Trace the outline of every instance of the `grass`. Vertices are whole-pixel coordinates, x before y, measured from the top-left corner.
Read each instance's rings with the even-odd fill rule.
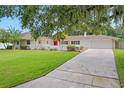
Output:
[[[120,79],[121,87],[124,87],[124,50],[122,50],[116,49],[118,50],[113,50],[115,55],[116,64],[118,73]]]
[[[12,87],[20,84],[33,79],[40,77],[45,75],[56,68],[61,65],[68,60],[72,58],[78,54],[78,52],[68,52],[52,51],[48,51],[26,50],[0,50],[0,87]]]

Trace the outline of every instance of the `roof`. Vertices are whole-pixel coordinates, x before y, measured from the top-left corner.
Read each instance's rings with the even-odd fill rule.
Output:
[[[79,39],[112,39],[116,40],[118,38],[115,37],[102,35],[87,35],[86,37],[82,36],[69,36],[64,40],[68,40]]]
[[[24,32],[26,33],[22,33],[21,38],[21,39],[26,40],[31,40],[32,38],[31,33],[29,32]]]
[[[31,36],[31,32],[24,32],[26,33],[22,33],[21,38],[23,40],[32,40],[34,38]],[[43,41],[45,39],[50,40],[50,38],[46,37],[48,38],[44,37],[42,37]]]
[[[77,40],[82,39],[110,39],[117,40],[117,38],[115,37],[103,35],[88,35],[85,37],[82,35],[78,36],[66,36],[68,37],[64,40],[68,40],[79,39]],[[31,40],[32,38],[32,37],[30,32],[26,32],[22,34],[21,39],[26,40]]]

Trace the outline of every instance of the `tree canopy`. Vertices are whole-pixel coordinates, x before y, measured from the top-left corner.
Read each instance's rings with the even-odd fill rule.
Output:
[[[5,48],[7,48],[8,44],[11,43],[13,44],[13,49],[17,48],[15,46],[18,41],[20,41],[21,32],[17,30],[14,28],[10,27],[10,28],[6,30],[7,29],[0,29],[0,42],[2,42],[3,43]]]
[[[109,25],[110,29],[112,24],[115,24],[115,30],[116,34],[121,33],[118,31],[122,31],[120,29],[124,24],[124,6],[114,5],[72,5],[54,6],[44,6],[46,5],[38,6],[33,6],[29,5],[27,6],[0,6],[0,17],[11,16],[11,17],[15,16],[19,18],[22,24],[22,28],[28,28],[31,32],[35,39],[40,36],[44,36],[51,37],[55,35],[55,33],[60,33],[64,31],[65,32],[69,33],[72,31],[85,31],[89,33],[99,34],[103,34],[105,32],[109,30],[105,28]],[[6,11],[3,11],[4,10]]]
[[[6,49],[7,47],[7,43],[9,42],[9,38],[10,36],[8,32],[4,29],[0,29],[0,43],[1,41]]]
[[[16,44],[19,40],[20,41],[21,36],[20,38],[21,34],[21,32],[12,27],[11,26],[8,30],[9,35],[9,39],[8,39],[10,43],[14,44],[13,45],[13,49],[16,49]]]

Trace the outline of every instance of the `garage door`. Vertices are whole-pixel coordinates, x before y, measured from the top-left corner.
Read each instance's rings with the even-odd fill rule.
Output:
[[[88,48],[97,49],[105,49],[103,48],[107,49],[111,49],[112,47],[112,40],[106,39],[103,40],[102,38],[102,40],[98,39],[85,39],[81,41],[81,45]]]
[[[90,44],[91,46],[89,47],[94,48],[98,49],[96,48],[104,49],[104,48],[108,49],[106,48],[111,49],[112,47],[112,40],[93,40],[89,43],[92,43]]]

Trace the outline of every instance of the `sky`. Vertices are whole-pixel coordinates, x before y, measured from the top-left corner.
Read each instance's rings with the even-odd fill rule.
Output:
[[[9,18],[3,17],[5,18],[0,19],[0,28],[8,29],[10,26],[13,27],[18,30],[22,32],[27,32],[29,30],[25,29],[22,29],[21,27],[21,23],[19,19],[17,18],[15,18],[11,19],[13,18]]]

